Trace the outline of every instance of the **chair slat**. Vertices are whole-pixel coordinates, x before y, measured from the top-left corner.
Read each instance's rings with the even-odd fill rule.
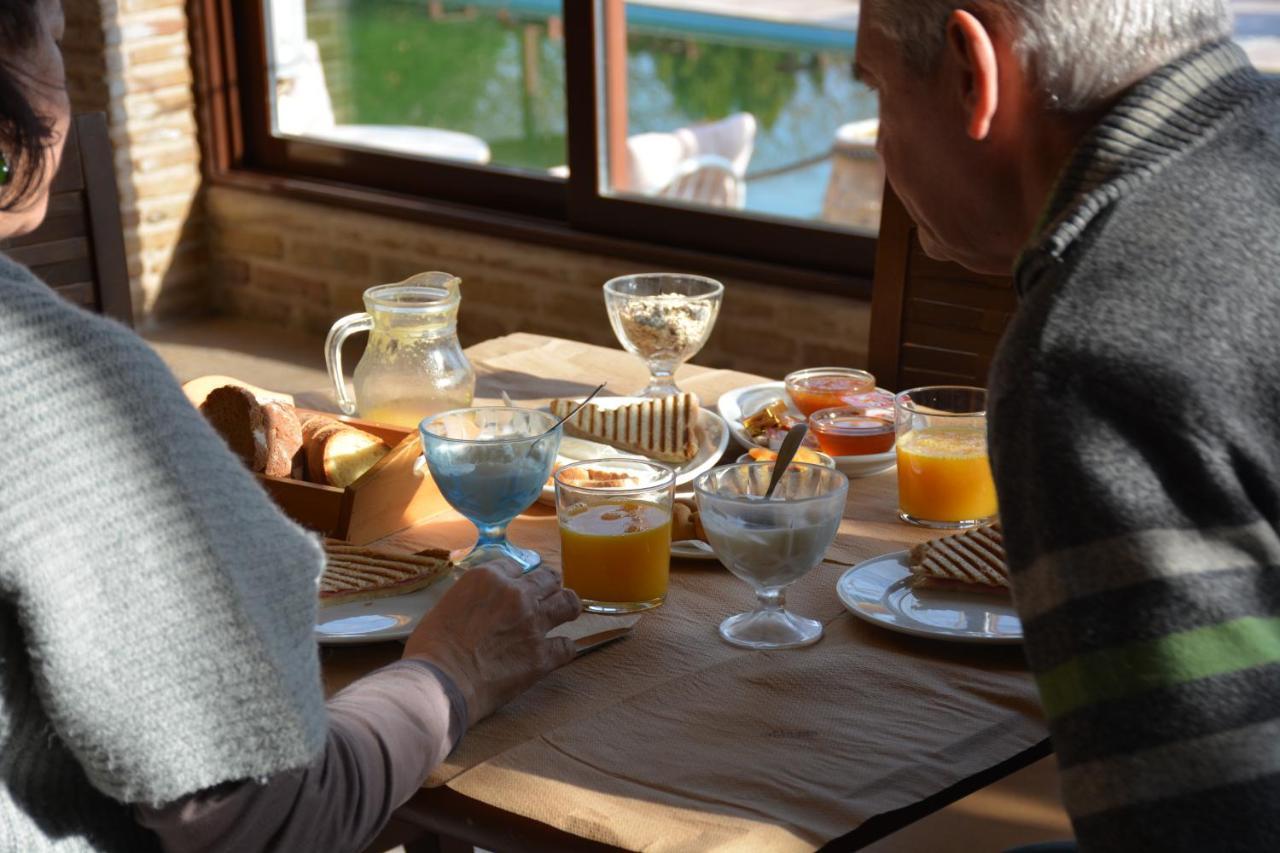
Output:
[[[132,325],[132,309],[118,193],[115,182],[113,153],[103,113],[89,113],[73,118],[57,175],[53,178],[47,216],[41,225],[29,234],[0,243],[0,249],[18,262],[28,265],[37,276],[72,302]]]

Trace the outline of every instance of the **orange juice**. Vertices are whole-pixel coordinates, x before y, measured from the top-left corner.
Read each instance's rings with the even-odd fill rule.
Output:
[[[584,601],[616,605],[613,609],[620,611],[644,609],[661,604],[667,592],[670,560],[671,534],[671,514],[661,507],[636,501],[620,501],[599,504],[561,515],[560,524],[564,586],[576,591]]]
[[[930,427],[909,431],[897,439],[899,506],[901,511],[915,519],[943,522],[954,522],[984,519],[998,514],[997,499],[988,458],[985,429],[967,427]]]

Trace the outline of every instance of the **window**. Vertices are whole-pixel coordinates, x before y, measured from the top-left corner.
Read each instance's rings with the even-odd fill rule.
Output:
[[[229,146],[229,169],[316,180],[317,186],[412,199],[535,220],[570,233],[715,254],[773,269],[775,279],[789,269],[819,277],[870,278],[883,177],[874,154],[876,100],[851,75],[858,0],[829,0],[802,5],[788,0],[640,0],[271,0],[227,5],[201,0],[216,42],[239,77],[227,97]]]

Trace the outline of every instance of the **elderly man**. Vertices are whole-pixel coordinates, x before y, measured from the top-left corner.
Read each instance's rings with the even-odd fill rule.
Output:
[[[1014,274],[1020,305],[993,367],[990,443],[1017,606],[1062,770],[1063,793],[1082,848],[1090,850],[1280,850],[1280,179],[1280,87],[1259,75],[1229,41],[1230,15],[1220,0],[863,0],[856,73],[881,96],[880,149],[890,181],[917,222],[925,251],[983,272]]]

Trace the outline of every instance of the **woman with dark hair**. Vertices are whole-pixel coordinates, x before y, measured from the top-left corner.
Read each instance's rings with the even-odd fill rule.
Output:
[[[156,354],[123,326],[72,307],[20,266],[0,255],[0,429],[20,450],[0,455],[0,847],[4,850],[359,850],[474,723],[573,655],[571,643],[544,635],[579,612],[578,598],[545,568],[523,576],[513,563],[496,563],[467,571],[409,639],[402,659],[324,702],[313,632],[317,581],[325,559],[318,541],[287,519],[190,405]],[[29,231],[42,220],[70,116],[58,42],[65,26],[58,0],[3,0],[0,14],[0,240]]]

